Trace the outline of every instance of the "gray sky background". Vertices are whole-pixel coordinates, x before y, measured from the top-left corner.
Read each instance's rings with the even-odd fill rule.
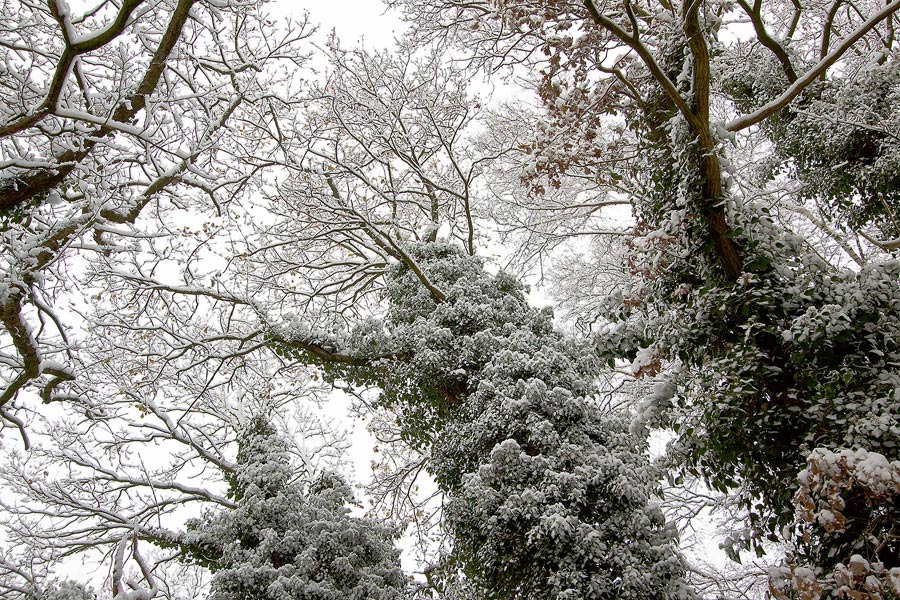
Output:
[[[340,40],[347,46],[354,46],[360,39],[364,40],[365,45],[379,49],[391,47],[395,37],[403,31],[404,26],[394,11],[386,12],[387,8],[381,0],[360,0],[340,2],[336,0],[276,0],[268,6],[273,15],[300,15],[304,10],[309,12],[312,22],[319,25],[318,40],[323,40],[332,30],[336,31]]]

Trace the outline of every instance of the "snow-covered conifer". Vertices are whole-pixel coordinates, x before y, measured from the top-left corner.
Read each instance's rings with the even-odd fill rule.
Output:
[[[264,416],[253,417],[240,437],[237,466],[230,478],[230,494],[238,505],[232,510],[211,511],[190,522],[181,544],[191,560],[213,571],[210,600],[274,600],[314,598],[324,600],[393,600],[405,597],[407,581],[399,567],[399,553],[393,546],[394,530],[367,519],[350,516],[347,505],[353,500],[350,488],[339,476],[326,473],[307,486],[294,479],[285,442]]]

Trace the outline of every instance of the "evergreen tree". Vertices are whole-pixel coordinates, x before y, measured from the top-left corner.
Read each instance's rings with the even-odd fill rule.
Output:
[[[382,390],[380,402],[397,410],[407,441],[431,454],[430,470],[448,498],[446,521],[454,539],[454,558],[491,599],[684,599],[693,597],[683,580],[685,566],[677,550],[676,535],[650,500],[658,474],[648,464],[645,439],[628,433],[629,415],[600,406],[595,379],[601,366],[590,345],[554,331],[551,311],[528,307],[521,284],[507,274],[488,275],[479,261],[444,243],[409,245],[406,250],[444,299],[437,300],[422,283],[420,274],[404,266],[393,267],[386,290],[389,309],[384,321],[369,321],[352,332],[346,351],[358,364],[323,363],[331,378],[343,377],[357,383],[377,384]]]
[[[391,600],[404,598],[407,582],[399,567],[399,554],[392,544],[395,532],[366,518],[351,517],[346,506],[353,498],[349,487],[338,475],[324,474],[307,487],[294,480],[286,445],[266,417],[255,416],[240,437],[236,472],[229,477],[231,497],[238,503],[234,510],[210,512],[190,522],[181,544],[191,560],[213,571],[211,600]]]

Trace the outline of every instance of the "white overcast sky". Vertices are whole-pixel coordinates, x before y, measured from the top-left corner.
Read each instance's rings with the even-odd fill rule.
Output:
[[[323,40],[331,30],[335,30],[344,45],[350,47],[362,40],[366,46],[381,49],[393,47],[394,38],[403,31],[404,25],[398,17],[396,11],[389,11],[381,0],[275,0],[268,6],[273,15],[300,15],[304,11],[309,12],[312,23],[319,25],[318,41]]]

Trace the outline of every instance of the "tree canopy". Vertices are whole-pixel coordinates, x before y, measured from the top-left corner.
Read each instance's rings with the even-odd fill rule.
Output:
[[[0,503],[10,547],[0,552],[0,598],[169,598],[534,599],[845,598],[881,600],[900,597],[900,248],[900,121],[897,22],[900,1],[536,0],[391,0],[387,4],[407,25],[393,49],[375,50],[314,32],[315,13],[290,22],[267,13],[265,3],[236,0],[130,0],[78,5],[16,1],[0,7],[0,449]],[[693,527],[718,518],[723,556],[715,568],[688,547]],[[378,446],[352,449],[336,407],[347,399]],[[350,457],[371,452],[373,467],[361,494],[349,484]],[[77,559],[108,565],[108,576],[90,581],[67,575]]]

